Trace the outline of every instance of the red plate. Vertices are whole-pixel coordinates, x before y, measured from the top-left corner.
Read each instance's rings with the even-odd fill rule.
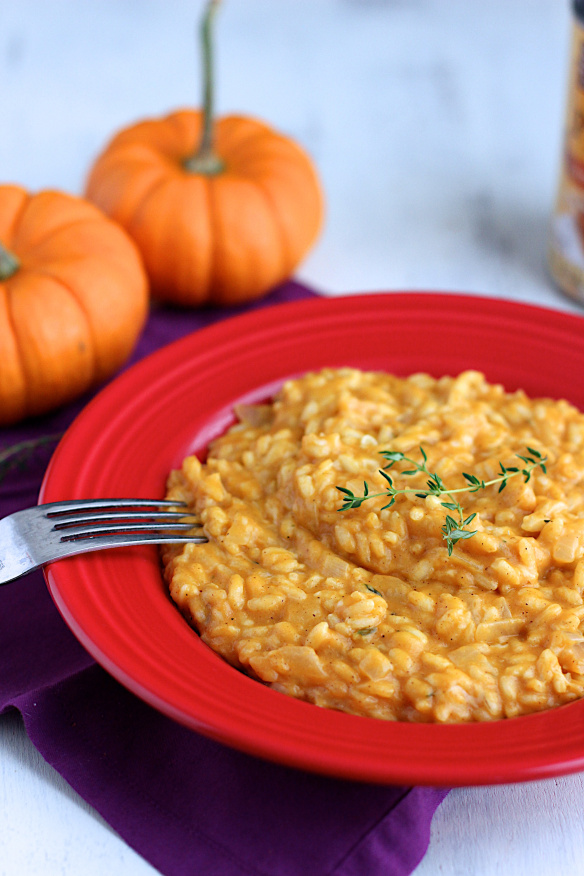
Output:
[[[509,302],[461,295],[398,293],[311,300],[277,306],[232,319],[188,336],[138,363],[101,392],[76,420],[57,449],[46,476],[41,500],[119,496],[162,497],[167,474],[187,453],[200,449],[231,422],[234,403],[267,397],[286,377],[326,366],[355,366],[365,369],[384,369],[404,376],[421,369],[439,377],[473,367],[510,390],[521,387],[531,395],[565,397],[584,411],[584,320],[577,316]],[[131,548],[86,555],[54,564],[45,571],[51,595],[70,628],[97,661],[129,689],[166,714],[197,731],[245,751],[286,764],[341,777],[375,782],[444,785],[492,784],[540,778],[584,769],[584,701],[532,716],[475,725],[410,725],[357,717],[323,709],[281,695],[235,671],[199,641],[167,597],[154,548]]]

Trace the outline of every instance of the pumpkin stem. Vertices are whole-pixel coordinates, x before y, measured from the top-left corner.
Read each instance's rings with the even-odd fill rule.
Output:
[[[214,94],[213,59],[212,33],[213,19],[221,0],[208,0],[206,8],[201,25],[201,35],[203,66],[203,130],[199,147],[195,154],[185,160],[183,166],[189,172],[210,175],[220,174],[225,168],[224,162],[214,151]]]
[[[20,261],[0,243],[0,282],[8,279],[20,268]]]

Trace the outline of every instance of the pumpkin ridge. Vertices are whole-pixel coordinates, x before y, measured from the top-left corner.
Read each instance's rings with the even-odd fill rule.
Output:
[[[216,267],[218,259],[218,230],[219,224],[218,220],[215,193],[216,189],[213,185],[211,178],[207,178],[207,184],[205,188],[207,199],[207,204],[209,219],[209,225],[211,230],[210,241],[209,267],[208,280],[208,291],[209,299],[211,302],[213,297],[212,290],[216,283]]]
[[[200,175],[205,200],[210,232],[210,253],[207,262],[208,268],[206,278],[207,296],[212,284],[216,246],[216,240],[212,202],[213,178],[203,174]]]
[[[94,186],[99,186],[100,178],[111,162],[117,169],[131,164],[149,166],[160,167],[167,170],[169,166],[177,166],[177,172],[180,168],[176,155],[157,149],[153,144],[132,142],[123,144],[116,149],[109,147],[101,156],[98,163],[89,175],[86,186],[86,191],[90,192]],[[94,182],[97,177],[98,183]]]
[[[28,417],[33,403],[29,378],[29,373],[25,365],[24,358],[19,341],[19,335],[17,331],[13,315],[12,306],[13,292],[10,287],[10,283],[6,283],[7,303],[7,311],[12,333],[16,341],[16,349],[19,369],[24,378],[24,400],[23,413],[24,417]]]
[[[112,220],[104,214],[98,214],[98,215],[79,218],[68,221],[63,224],[53,228],[35,241],[30,247],[29,251],[33,252],[37,247],[44,246],[51,238],[54,235],[60,234],[70,228],[76,228],[83,224],[94,223],[98,224]]]
[[[120,178],[119,187],[124,193],[124,197],[111,196],[106,185],[104,194],[101,187],[101,174],[107,181],[110,171],[107,161],[96,173],[91,176],[86,190],[87,195],[106,217],[128,231],[132,224],[135,215],[141,210],[144,203],[157,186],[161,185],[168,179],[170,160],[163,156],[159,155],[156,160],[143,163],[151,177],[145,186],[135,194],[131,181],[137,171],[132,158],[118,161],[113,156],[108,162],[113,166],[115,174]],[[143,170],[139,168],[137,173],[141,174]]]
[[[219,148],[222,140],[230,144],[230,146],[236,150],[247,145],[255,139],[273,135],[277,136],[272,128],[260,120],[250,116],[232,114],[218,118],[216,127],[217,137],[217,147]]]
[[[307,162],[302,170],[301,178],[298,182],[298,190],[302,189],[305,205],[305,210],[312,218],[311,223],[303,223],[305,232],[302,236],[303,242],[300,246],[300,250],[287,236],[287,240],[291,245],[289,252],[292,262],[290,270],[295,268],[303,254],[314,245],[321,232],[325,214],[326,206],[316,178],[313,173],[309,156],[303,153]],[[261,173],[257,181],[268,188],[268,181],[269,177]],[[283,214],[278,208],[276,199],[270,195],[281,222]],[[311,207],[306,207],[307,199],[312,202]],[[293,173],[290,178],[294,179],[298,175]],[[309,179],[312,173],[312,181]]]
[[[31,195],[19,186],[14,187],[20,189],[26,194],[21,204],[12,218],[9,231],[9,235],[10,239],[3,239],[2,242],[9,250],[12,250],[17,230],[21,222],[23,216],[32,197]]]
[[[261,180],[255,179],[254,182],[258,190],[268,205],[269,211],[277,231],[280,242],[280,250],[281,256],[279,260],[280,264],[281,278],[277,282],[283,281],[293,267],[291,255],[283,224],[280,217],[279,212],[269,192],[263,184]]]
[[[161,155],[166,159],[179,163],[189,153],[184,151],[195,147],[196,143],[191,144],[188,118],[182,118],[189,115],[196,116],[199,111],[186,109],[174,112],[162,119],[157,117],[147,118],[118,133],[109,143],[96,161],[94,168],[98,168],[102,160],[112,155],[117,156],[127,150],[137,149],[150,153],[160,161]],[[169,140],[165,138],[164,146],[159,139],[161,126],[168,121],[173,130],[170,139],[171,148],[169,152]],[[180,148],[176,147],[180,142]]]
[[[119,228],[120,224],[105,214],[99,212],[98,215],[86,217],[68,222],[60,226],[54,228],[47,234],[36,241],[30,248],[30,252],[34,254],[35,250],[46,245],[51,242],[51,238],[66,232],[71,228],[76,229],[94,224],[97,230],[96,239],[99,240],[99,233],[101,228],[103,228],[104,222],[111,226]]]
[[[139,209],[135,210],[131,221],[128,226],[128,231],[141,250],[148,271],[152,251],[148,243],[150,236],[146,230],[146,238],[142,233],[144,216],[149,210],[156,209],[158,214],[165,213],[165,199],[168,192],[178,185],[183,193],[184,184],[173,175],[160,180],[156,187],[152,187],[147,196],[142,200]],[[201,203],[205,202],[207,209],[196,211],[208,216],[209,236],[209,247],[211,251],[205,260],[207,269],[204,274],[203,285],[208,289],[212,276],[213,265],[212,260],[212,252],[214,241],[212,218],[209,205],[210,201],[211,180],[203,174],[186,175],[192,179],[196,178],[200,191]],[[164,244],[168,244],[168,250],[172,252],[173,240],[175,229],[183,227],[179,217],[184,217],[183,212],[178,208],[173,228],[169,223],[163,224],[161,232],[156,234],[155,240],[157,252],[165,249]],[[157,281],[157,274],[154,267],[150,273],[150,280],[154,297],[160,295],[163,301],[166,297],[161,286]],[[180,249],[182,238],[180,234],[177,243]],[[177,256],[179,267],[183,262],[182,258]],[[179,285],[185,285],[180,280]]]
[[[105,221],[112,221],[98,207],[83,198],[59,192],[55,190],[44,190],[34,194],[30,195],[23,210],[19,216],[18,226],[15,227],[12,242],[16,252],[21,248],[19,255],[33,250],[37,245],[51,239],[52,234],[89,220],[105,219]],[[64,219],[60,215],[58,223],[49,222],[47,228],[43,227],[45,215],[53,218],[56,212],[65,213]],[[42,227],[42,232],[37,232],[38,227]],[[63,208],[58,211],[56,205]]]
[[[22,409],[25,417],[30,407],[30,392],[26,369],[24,365],[23,357],[15,327],[11,304],[12,300],[12,295],[10,289],[9,280],[0,284],[0,289],[4,294],[6,301],[6,312],[8,322],[14,343],[14,348],[17,359],[17,368],[22,378],[23,394],[24,397]]]
[[[181,142],[181,153],[186,147],[186,140],[191,141],[191,128],[197,127],[192,123],[201,115],[200,111],[183,109],[175,111],[166,117],[166,119],[174,129],[177,142]],[[195,132],[196,135],[195,142],[189,145],[189,152],[186,154],[182,154],[178,160],[179,169],[183,167],[183,163],[197,146],[197,140],[200,140],[201,130]],[[163,153],[168,158],[168,153]]]
[[[138,216],[144,208],[147,202],[157,190],[162,188],[169,183],[169,178],[165,175],[154,181],[152,185],[142,194],[142,198],[135,204],[132,216],[125,226],[129,233],[133,237],[132,229],[136,222]]]
[[[283,272],[282,279],[285,279],[295,268],[298,262],[297,248],[291,240],[287,233],[277,201],[273,195],[268,182],[266,182],[264,174],[254,176],[253,180],[257,188],[261,191],[270,207],[271,212],[280,237],[285,261],[282,268]],[[312,236],[313,242],[318,233],[318,229]]]
[[[87,391],[92,384],[92,374],[86,375],[90,378],[77,381],[77,390],[73,394],[69,387],[57,394],[57,402],[53,401],[47,405],[45,393],[40,396],[33,391],[39,389],[34,383],[35,365],[38,365],[38,358],[34,357],[32,370],[27,364],[26,357],[22,358],[22,368],[25,379],[25,402],[24,417],[36,416],[63,404]],[[27,272],[28,278],[34,273],[38,277],[53,283],[60,292],[68,292],[67,288],[58,280],[40,271]],[[16,300],[19,296],[19,291],[16,282],[13,289],[9,290],[11,299],[11,307],[15,307]],[[18,322],[14,321],[14,332],[19,348],[22,343],[23,336],[16,328]],[[51,373],[50,382],[44,381],[46,390],[52,384],[54,377]],[[90,360],[94,355],[93,350],[89,350]],[[85,313],[81,311],[85,320]]]
[[[93,366],[92,369],[94,375],[97,374],[98,366],[96,355],[97,344],[93,325],[86,308],[85,305],[72,287],[57,274],[44,268],[35,268],[35,273],[48,278],[52,280],[68,292],[76,303],[83,314],[88,328],[88,333],[92,341],[92,346],[91,353]]]
[[[272,209],[263,192],[257,185],[255,178],[239,174],[232,174],[229,186],[215,181],[211,187],[216,232],[213,239],[216,248],[214,254],[214,268],[209,297],[210,302],[220,304],[237,303],[257,297],[280,282],[283,256],[280,231],[274,220]],[[241,224],[242,232],[235,235],[225,234],[236,215],[244,216],[246,221]],[[257,242],[262,239],[270,241],[267,249],[269,260],[265,256],[265,251]],[[250,293],[250,286],[258,290]],[[230,240],[226,247],[225,240]]]
[[[213,287],[217,254],[217,236],[216,234],[217,220],[215,212],[213,192],[213,179],[206,176],[204,186],[207,210],[209,218],[210,238],[210,253],[208,259],[207,290],[207,297],[209,297],[210,291]]]
[[[221,129],[221,122],[229,121],[232,117],[225,117],[218,122],[217,151],[226,164],[226,169],[232,169],[234,164],[238,165],[237,172],[245,175],[246,157],[247,150],[251,150],[252,154],[257,145],[266,137],[266,131],[259,128],[244,130],[243,126],[227,125]]]

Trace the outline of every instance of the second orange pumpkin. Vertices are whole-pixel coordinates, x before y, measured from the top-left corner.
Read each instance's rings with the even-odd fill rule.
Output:
[[[215,128],[215,152],[222,162],[221,171],[207,173],[188,170],[188,163],[202,137],[203,113],[184,109],[162,118],[143,121],[121,131],[100,155],[91,170],[86,189],[87,197],[125,228],[140,249],[155,298],[190,306],[207,303],[234,304],[260,297],[289,277],[315,240],[322,224],[323,202],[319,181],[310,158],[295,142],[255,119],[233,115],[217,120]]]
[[[148,309],[148,291],[147,278],[137,248],[119,226],[85,200],[62,192],[47,190],[32,194],[21,186],[0,184],[0,425],[9,425],[52,410],[76,398],[114,374],[128,358],[144,326]]]

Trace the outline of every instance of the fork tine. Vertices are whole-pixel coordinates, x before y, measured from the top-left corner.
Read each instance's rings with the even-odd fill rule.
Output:
[[[73,500],[45,504],[15,512],[0,520],[0,584],[6,584],[41,566],[69,556],[125,545],[177,543],[203,543],[208,541],[203,532],[201,523],[184,502],[172,500],[126,499],[96,499],[92,500]]]
[[[62,517],[58,515],[50,515],[49,520],[58,520],[53,527],[54,532],[84,523],[114,521],[128,521],[132,520],[141,521],[153,521],[168,522],[182,520],[186,517],[196,519],[196,515],[188,511],[166,512],[145,511],[141,512],[96,511],[88,514],[80,514],[72,513]],[[188,525],[193,526],[192,522]]]
[[[48,518],[72,513],[76,511],[86,511],[90,509],[108,509],[135,508],[186,507],[186,503],[174,500],[123,499],[111,499],[75,500],[68,500],[60,502],[48,503],[42,506]]]
[[[106,548],[114,548],[120,546],[137,546],[150,543],[157,544],[207,543],[207,538],[188,535],[165,535],[149,532],[141,533],[122,533],[101,538],[76,540],[69,542],[70,548],[68,548],[67,556]]]
[[[146,533],[136,538],[136,544],[140,544],[151,541],[155,543],[203,543],[207,542],[207,537],[202,537],[184,536],[177,538],[170,536],[163,536],[161,537],[154,533],[150,534]],[[132,535],[121,534],[117,537],[113,536],[111,541],[119,545],[132,544]]]
[[[154,525],[147,522],[132,523],[92,526],[71,527],[61,531],[60,542],[68,542],[94,538],[107,535],[114,535],[118,533],[127,533],[131,532],[150,533],[154,535],[158,532],[187,532],[196,529],[201,532],[200,524],[168,522]]]

